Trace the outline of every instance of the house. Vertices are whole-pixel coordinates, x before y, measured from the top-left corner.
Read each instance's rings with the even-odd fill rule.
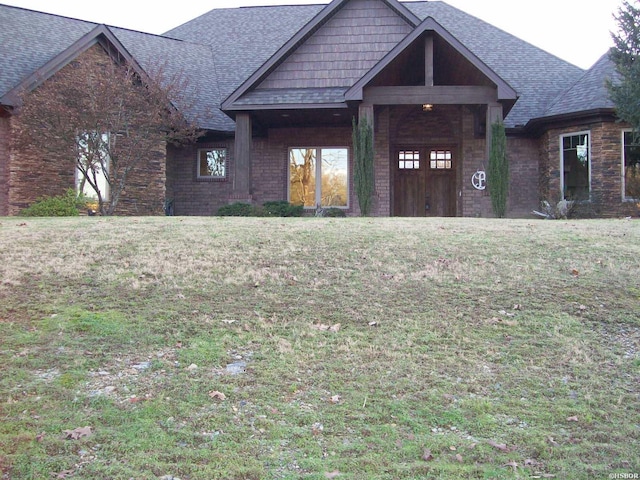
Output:
[[[190,81],[197,107],[184,115],[196,115],[206,134],[195,144],[179,147],[168,145],[154,153],[128,186],[117,214],[161,214],[165,200],[171,201],[175,215],[212,215],[223,205],[239,201],[258,204],[274,200],[288,200],[314,210],[317,206],[342,208],[350,215],[360,214],[353,184],[352,119],[365,118],[373,125],[375,187],[373,216],[493,216],[485,180],[492,123],[504,121],[510,170],[508,217],[527,217],[545,200],[575,199],[585,214],[601,216],[638,215],[638,202],[634,201],[640,151],[625,125],[618,122],[604,83],[615,74],[606,54],[587,72],[441,1],[400,2],[396,0],[334,0],[327,5],[280,6],[215,9],[160,36],[0,5],[0,210],[0,215],[13,215],[42,195],[58,194],[74,184],[74,170],[67,171],[54,161],[10,148],[18,91],[35,87],[81,55],[119,55],[145,68],[162,59],[171,71],[182,72]]]

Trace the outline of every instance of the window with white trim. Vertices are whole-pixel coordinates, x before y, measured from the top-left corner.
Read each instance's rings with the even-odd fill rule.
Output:
[[[579,132],[579,133],[563,135],[560,138],[561,160],[561,186],[563,198],[567,200],[583,201],[590,199],[591,179],[590,132]]]
[[[227,173],[227,148],[207,148],[207,149],[198,149],[197,166],[197,178],[200,180],[222,180],[226,179]]]
[[[110,159],[108,149],[111,136],[107,133],[86,132],[78,136],[77,143],[78,151],[78,159],[76,164],[75,175],[76,192],[97,201],[98,197],[96,189],[99,191],[103,201],[108,201],[110,197],[110,191],[108,177]]]
[[[295,205],[302,205],[307,208],[326,207],[348,208],[348,148],[289,148],[289,202]]]
[[[623,185],[623,194],[625,200],[640,200],[640,134],[629,131],[623,131],[623,159],[622,163]]]

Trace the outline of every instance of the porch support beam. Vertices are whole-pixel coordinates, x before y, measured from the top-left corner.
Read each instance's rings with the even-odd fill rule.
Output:
[[[434,83],[434,40],[432,35],[426,35],[425,38],[425,86],[429,87],[433,87]]]
[[[372,129],[372,137],[375,145],[375,125],[374,106],[371,104],[361,103],[359,106],[358,117],[359,121],[365,118],[368,124]]]
[[[236,126],[234,150],[235,150],[235,158],[233,188],[233,199],[251,201],[251,156],[252,134],[252,120],[249,113],[238,113],[235,118]]]
[[[496,87],[474,86],[403,86],[399,87],[369,87],[364,89],[363,102],[367,104],[378,105],[417,105],[430,103],[436,105],[449,105],[472,104],[470,105],[497,103],[497,91]]]
[[[486,158],[488,163],[490,152],[492,140],[492,125],[499,121],[503,121],[503,109],[502,104],[496,102],[487,104],[486,132]]]

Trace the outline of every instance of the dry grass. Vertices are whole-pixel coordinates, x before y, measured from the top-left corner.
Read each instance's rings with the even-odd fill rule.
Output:
[[[87,218],[68,219],[0,219],[0,328],[0,466],[5,478],[145,478],[172,475],[183,479],[300,478],[392,478],[605,478],[611,473],[640,473],[637,455],[639,435],[640,325],[639,315],[640,225],[637,221],[552,222],[443,219]],[[91,425],[94,434],[77,440],[64,440],[63,431]],[[246,372],[232,376],[226,366],[235,362],[246,363]]]

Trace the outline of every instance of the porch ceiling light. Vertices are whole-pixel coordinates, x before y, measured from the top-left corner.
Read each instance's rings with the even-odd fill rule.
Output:
[[[433,110],[433,104],[423,104],[422,107],[423,112],[429,112]]]

